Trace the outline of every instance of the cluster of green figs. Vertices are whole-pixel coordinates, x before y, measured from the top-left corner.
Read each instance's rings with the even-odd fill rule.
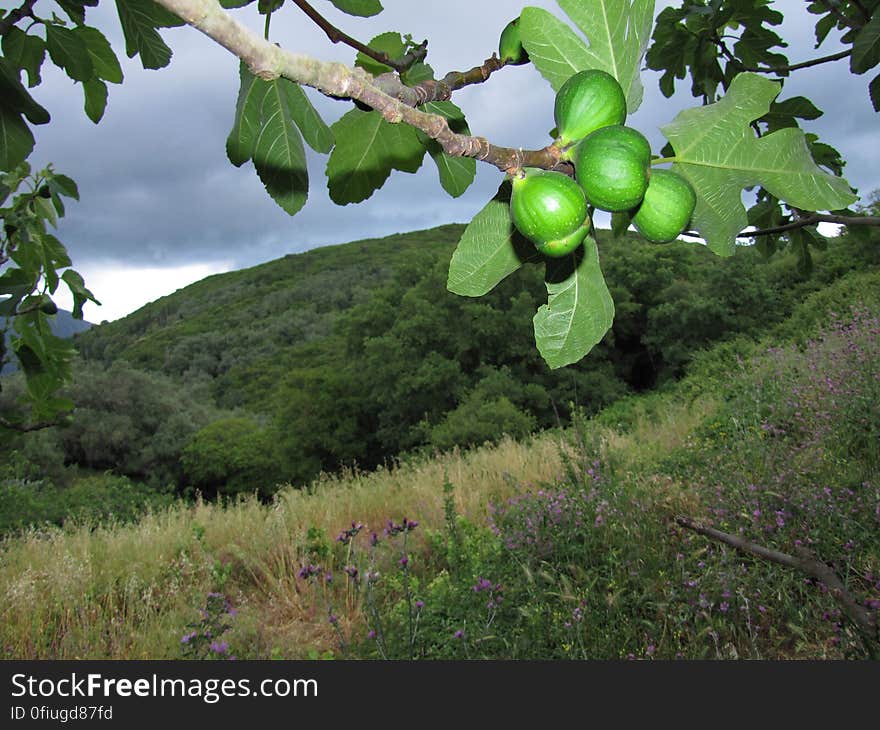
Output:
[[[570,77],[558,91],[555,101],[556,138],[553,144],[560,150],[560,159],[574,165],[574,179],[563,172],[526,167],[513,172],[510,207],[513,223],[522,235],[532,241],[541,253],[554,258],[576,251],[590,231],[591,209],[629,213],[633,224],[642,236],[651,242],[662,243],[674,240],[686,229],[694,210],[696,197],[690,183],[676,172],[665,169],[651,169],[651,145],[640,132],[624,124],[627,114],[626,97],[618,81],[605,71],[594,69],[579,72]],[[517,21],[513,21],[502,33],[499,48],[502,60],[512,64],[525,63],[528,57],[519,40]]]

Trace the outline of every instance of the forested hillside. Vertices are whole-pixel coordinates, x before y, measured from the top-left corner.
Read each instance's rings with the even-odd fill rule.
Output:
[[[78,405],[71,424],[17,437],[6,444],[6,477],[68,486],[81,477],[109,471],[167,494],[231,494],[256,491],[268,498],[282,482],[303,485],[320,473],[354,465],[367,469],[409,452],[494,441],[506,434],[517,437],[568,422],[574,405],[591,414],[626,394],[660,388],[678,378],[694,353],[714,342],[742,334],[758,335],[790,314],[795,304],[851,271],[872,271],[878,265],[878,247],[871,241],[842,236],[816,257],[813,272],[801,271],[794,255],[778,255],[767,262],[756,249],[742,248],[734,258],[719,259],[697,244],[650,245],[633,237],[600,236],[601,259],[616,305],[615,325],[603,342],[578,365],[551,372],[535,349],[530,318],[547,297],[540,266],[527,266],[477,301],[446,291],[448,258],[463,227],[450,226],[313,250],[241,271],[213,276],[148,305],[122,320],[97,326],[74,339],[81,356],[67,394]],[[15,397],[15,380],[4,387],[3,398]]]

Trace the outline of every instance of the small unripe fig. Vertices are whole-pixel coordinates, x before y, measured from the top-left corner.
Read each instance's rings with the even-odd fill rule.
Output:
[[[584,224],[566,237],[541,244],[536,244],[536,248],[544,255],[550,257],[562,257],[575,251],[584,241],[589,231],[589,227],[586,220]]]
[[[521,65],[529,62],[529,58],[528,54],[522,44],[521,39],[519,25],[519,17],[509,22],[502,32],[499,41],[499,58],[508,65]]]
[[[513,176],[510,209],[514,224],[521,233],[538,247],[567,238],[582,227],[587,217],[587,203],[582,190],[576,182],[563,173],[526,167],[519,176]]]
[[[686,229],[695,208],[696,196],[692,187],[686,179],[672,170],[658,169],[651,173],[650,180],[642,202],[632,219],[634,225],[644,238],[655,243],[666,243],[674,240]]]
[[[599,209],[614,212],[631,209],[640,203],[647,188],[650,157],[650,145],[636,130],[618,125],[597,129],[581,142],[575,150],[575,161],[576,177],[584,192],[589,203]]]
[[[50,299],[46,299],[40,306],[39,308],[41,312],[48,315],[52,315],[57,314],[58,308],[56,303]]]
[[[625,95],[618,81],[608,73],[597,69],[592,69],[579,72],[570,77],[559,90],[556,96],[554,110],[557,132],[557,146],[565,148],[582,139],[599,128],[611,125],[621,125],[625,120],[627,112]]]

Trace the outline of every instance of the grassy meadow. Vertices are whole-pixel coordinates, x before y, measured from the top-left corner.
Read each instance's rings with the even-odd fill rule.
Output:
[[[875,622],[880,598],[880,402],[880,319],[872,302],[816,317],[793,337],[727,342],[698,356],[685,379],[657,392],[622,399],[596,416],[576,418],[574,427],[475,448],[406,458],[373,471],[321,476],[306,489],[282,488],[269,505],[249,496],[227,503],[179,503],[155,510],[136,522],[34,528],[4,540],[0,565],[0,643],[7,658],[288,658],[520,659],[877,658],[878,637],[864,634],[826,584],[799,571],[757,558],[679,526],[680,514],[783,554],[811,554],[831,568],[862,615]]]

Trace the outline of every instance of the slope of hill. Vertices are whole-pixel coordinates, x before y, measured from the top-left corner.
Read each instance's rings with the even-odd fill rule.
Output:
[[[529,439],[407,460],[387,469],[322,476],[306,490],[283,488],[270,506],[249,498],[223,504],[200,501],[159,508],[133,524],[73,522],[62,529],[32,530],[3,540],[0,592],[5,598],[0,644],[10,659],[346,658],[445,659],[832,659],[880,657],[876,631],[867,631],[880,608],[880,533],[877,528],[880,411],[876,409],[880,272],[851,272],[803,301],[788,320],[761,340],[742,338],[701,353],[685,379],[659,393],[635,394],[568,431],[549,431]],[[820,579],[718,542],[718,534],[800,558],[792,564],[809,565],[815,557],[827,570]],[[682,528],[683,515],[722,532],[713,534]],[[832,572],[841,581],[832,591],[825,586]]]
[[[540,358],[533,343],[532,316],[546,298],[542,266],[525,266],[479,300],[452,295],[445,286],[449,258],[463,226],[450,226],[318,249],[240,271],[213,276],[155,302],[121,320],[95,327],[75,339],[85,360],[106,364],[120,361],[208,390],[219,408],[236,408],[271,426],[286,476],[297,483],[347,464],[371,467],[410,449],[482,443],[506,433],[517,436],[567,420],[573,404],[594,412],[628,392],[650,389],[678,378],[694,353],[723,338],[760,332],[787,316],[798,301],[852,270],[877,266],[877,246],[843,236],[817,257],[813,275],[800,272],[792,255],[764,262],[756,250],[744,249],[731,259],[719,259],[701,246],[682,242],[656,247],[629,235],[617,240],[600,231],[601,262],[616,306],[614,327],[605,340],[577,365],[552,372]]]

